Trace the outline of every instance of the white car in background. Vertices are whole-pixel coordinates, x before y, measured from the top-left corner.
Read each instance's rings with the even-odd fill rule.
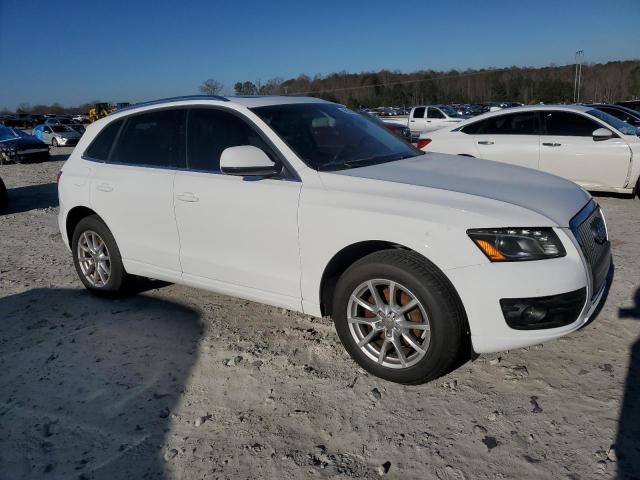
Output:
[[[412,107],[408,119],[390,119],[384,121],[400,123],[409,127],[412,141],[417,140],[421,134],[458,124],[463,121],[466,117],[460,114],[455,108],[445,105],[424,105]]]
[[[519,107],[484,114],[468,120],[457,126],[422,135],[418,141],[418,148],[427,151],[455,154],[492,160],[539,170],[566,178],[591,191],[604,191],[631,194],[640,190],[640,140],[637,129],[615,117],[592,107],[575,105],[567,106],[540,105],[542,106]]]
[[[588,193],[571,182],[530,169],[450,155],[424,154],[380,126],[343,106],[310,97],[222,97],[210,96],[170,99],[123,109],[91,124],[59,174],[59,225],[82,284],[95,294],[112,295],[122,292],[132,274],[206,289],[317,316],[332,316],[340,339],[354,360],[373,374],[398,383],[419,383],[446,373],[471,346],[477,352],[491,352],[540,343],[576,331],[592,317],[604,295],[611,262],[610,245],[601,209]],[[270,328],[255,318],[256,328]]]

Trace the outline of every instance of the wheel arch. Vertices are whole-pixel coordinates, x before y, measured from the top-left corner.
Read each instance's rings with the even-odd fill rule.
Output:
[[[441,269],[426,257],[420,253],[404,245],[393,242],[377,240],[371,240],[354,243],[343,248],[334,255],[328,263],[324,270],[321,278],[319,295],[320,305],[320,309],[323,316],[330,316],[331,314],[333,296],[338,279],[353,263],[368,255],[381,250],[396,249],[403,250],[414,253],[433,266],[446,282],[453,293],[457,301],[468,327],[468,323],[464,306],[454,286]]]
[[[95,211],[88,207],[84,206],[76,206],[71,209],[68,213],[65,220],[65,225],[68,244],[71,248],[73,233],[76,227],[81,220],[89,216],[96,215],[104,224],[104,221]]]

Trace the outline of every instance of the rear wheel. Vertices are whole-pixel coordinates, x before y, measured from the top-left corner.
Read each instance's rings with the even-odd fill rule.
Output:
[[[0,179],[0,209],[5,209],[8,205],[8,193],[6,187],[1,178]]]
[[[452,287],[439,270],[424,258],[415,253],[402,250],[386,250],[369,255],[355,263],[341,276],[336,287],[333,309],[336,330],[344,346],[353,359],[365,369],[375,375],[393,382],[412,384],[422,383],[436,378],[448,372],[454,365],[465,345],[466,320],[462,308]]]
[[[112,234],[99,217],[92,215],[81,220],[76,227],[72,239],[72,249],[75,267],[79,277],[85,287],[94,294],[113,295],[123,292],[128,279],[128,275],[124,268],[118,247]]]

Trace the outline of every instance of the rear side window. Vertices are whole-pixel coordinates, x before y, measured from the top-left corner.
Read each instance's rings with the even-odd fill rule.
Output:
[[[489,118],[484,121],[483,129],[478,133],[487,134],[522,135],[538,135],[538,130],[537,126],[538,120],[537,112],[520,112],[511,114],[497,116]]]
[[[209,108],[202,108],[189,110],[187,145],[187,159],[189,169],[209,172],[220,172],[220,157],[223,151],[227,148],[235,146],[251,145],[262,149],[272,160],[276,160],[275,156],[261,137],[254,129],[238,116],[221,110]]]
[[[600,125],[586,117],[578,114],[560,111],[548,111],[544,113],[547,135],[566,136],[587,136],[591,137],[594,130],[600,128]]]
[[[107,161],[112,145],[124,120],[120,119],[110,123],[102,129],[85,152],[85,156],[94,160]]]
[[[426,107],[417,107],[414,109],[413,116],[415,118],[424,118],[425,108]]]
[[[468,134],[475,134],[479,133],[483,126],[484,122],[485,121],[477,121],[473,123],[472,123],[461,128],[461,132]]]
[[[129,116],[126,121],[110,159],[111,162],[137,165],[163,167],[184,168],[185,161],[184,146],[186,115],[186,109],[169,109]]]
[[[435,108],[429,107],[428,112],[427,118],[431,118],[440,119],[445,118],[444,114],[439,110]]]

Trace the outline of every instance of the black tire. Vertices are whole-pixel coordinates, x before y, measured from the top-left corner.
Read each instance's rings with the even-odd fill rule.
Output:
[[[420,384],[437,378],[450,371],[464,354],[469,353],[466,315],[457,294],[448,280],[433,264],[415,252],[395,249],[375,252],[354,263],[340,278],[336,286],[333,302],[333,314],[337,333],[348,353],[361,367],[374,375],[393,382],[405,384]],[[415,296],[425,309],[430,325],[430,340],[424,356],[414,365],[401,368],[393,368],[382,365],[371,359],[361,350],[350,331],[347,316],[351,294],[365,281],[381,278],[387,279],[407,287]]]
[[[90,292],[100,296],[117,296],[125,292],[129,280],[129,276],[124,268],[119,250],[115,240],[111,232],[101,219],[96,215],[92,215],[82,219],[77,225],[73,233],[71,245],[74,264],[78,275],[82,283]],[[83,272],[80,265],[79,252],[78,244],[82,235],[88,231],[96,233],[105,244],[110,260],[110,274],[105,284],[100,286],[92,285]]]
[[[56,138],[54,138],[56,137],[52,138],[51,145],[55,147],[58,147],[58,142]]]
[[[1,178],[0,179],[0,210],[7,208],[8,204],[8,193],[6,187]]]

